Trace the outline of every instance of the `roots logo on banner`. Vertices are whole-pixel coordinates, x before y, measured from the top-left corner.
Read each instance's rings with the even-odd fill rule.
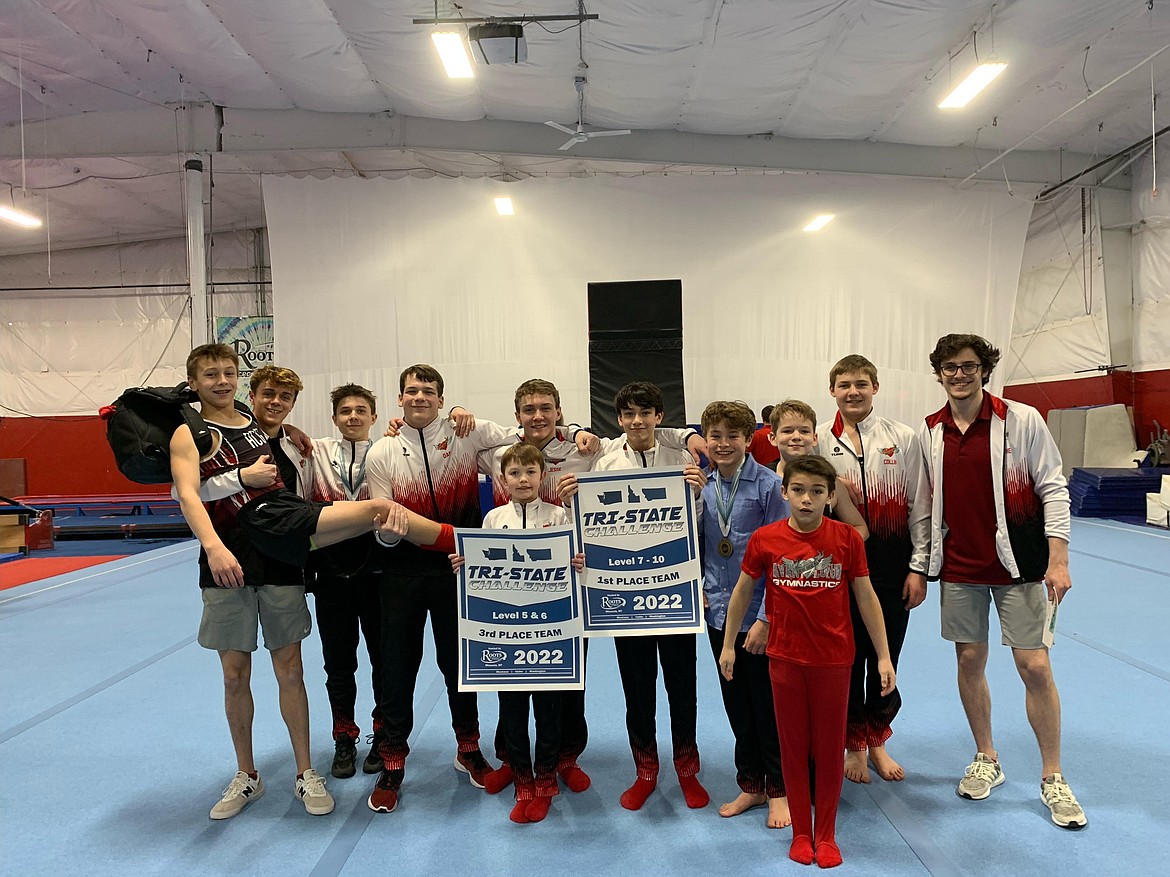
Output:
[[[271,316],[221,316],[216,318],[216,341],[233,347],[240,359],[239,370],[239,386],[236,396],[239,401],[247,403],[249,392],[249,381],[252,373],[261,366],[273,364],[273,321]]]
[[[579,490],[573,505],[576,527],[587,560],[583,602],[585,635],[619,636],[695,632],[704,630],[701,608],[701,571],[698,560],[697,519],[694,498],[679,469],[652,469],[578,474]]]

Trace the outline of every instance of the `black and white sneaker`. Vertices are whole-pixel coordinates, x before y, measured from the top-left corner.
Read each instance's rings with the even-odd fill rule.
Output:
[[[247,773],[243,771],[238,771],[233,779],[225,790],[220,800],[210,811],[210,818],[214,820],[228,819],[235,816],[251,802],[258,799],[264,794],[265,788],[262,779],[258,776],[254,779]]]

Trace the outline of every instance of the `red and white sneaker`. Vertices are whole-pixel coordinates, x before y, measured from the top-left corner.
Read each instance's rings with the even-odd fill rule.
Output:
[[[396,809],[398,802],[398,793],[403,775],[403,770],[389,770],[383,769],[367,802],[369,808],[374,812],[391,813]]]
[[[457,754],[453,764],[457,771],[467,774],[472,785],[481,789],[485,788],[485,778],[494,771],[479,749],[471,752]]]

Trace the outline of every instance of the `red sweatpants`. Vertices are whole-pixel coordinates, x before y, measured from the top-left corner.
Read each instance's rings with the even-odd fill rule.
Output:
[[[792,820],[793,837],[812,837],[814,846],[827,841],[835,841],[835,822],[842,785],[848,699],[851,667],[807,666],[771,657],[769,666],[780,746],[782,771]],[[816,789],[816,831],[814,837],[809,774],[809,758],[815,763]]]

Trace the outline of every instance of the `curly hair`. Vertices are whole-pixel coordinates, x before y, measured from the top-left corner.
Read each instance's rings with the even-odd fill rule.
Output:
[[[971,348],[979,359],[983,372],[982,382],[984,386],[988,383],[992,372],[1000,360],[1002,352],[981,336],[973,334],[949,334],[939,338],[929,358],[932,369],[936,375],[940,374],[942,363],[947,359],[954,356],[964,349]]]

